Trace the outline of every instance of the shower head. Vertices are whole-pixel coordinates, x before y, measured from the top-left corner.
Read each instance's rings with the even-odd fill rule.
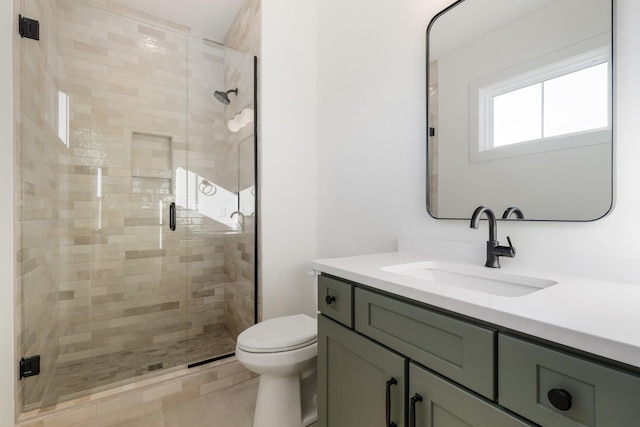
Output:
[[[229,90],[225,92],[223,91],[215,91],[214,94],[215,98],[220,102],[225,105],[229,105],[231,101],[228,94],[233,92],[237,97],[238,93],[238,89],[237,88],[235,89]]]

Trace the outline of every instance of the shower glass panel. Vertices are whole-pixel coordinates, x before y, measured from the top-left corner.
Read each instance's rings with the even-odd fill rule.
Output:
[[[178,170],[177,204],[184,211],[189,243],[190,293],[189,297],[191,333],[199,337],[188,350],[190,363],[233,352],[238,333],[255,323],[256,264],[255,259],[255,198],[241,205],[239,173],[245,174],[255,185],[255,129],[253,116],[250,121],[240,120],[240,114],[246,110],[253,112],[255,108],[255,57],[226,48],[207,40],[200,39],[189,42],[189,113],[187,170]],[[226,104],[213,97],[215,91],[235,90],[227,95],[230,103]],[[241,144],[250,145],[250,159],[239,158],[238,151]],[[228,124],[231,120],[242,125],[238,128]]]
[[[184,28],[108,3],[89,0],[25,0],[21,14],[40,21],[40,41],[22,39],[22,141],[20,149],[20,277],[22,305],[21,341],[23,357],[40,355],[40,374],[21,379],[23,409],[33,409],[232,354],[238,333],[255,322],[255,125],[251,122],[232,133],[226,123],[247,109],[255,111],[255,58],[187,33]],[[228,106],[216,101],[213,91],[239,88]]]

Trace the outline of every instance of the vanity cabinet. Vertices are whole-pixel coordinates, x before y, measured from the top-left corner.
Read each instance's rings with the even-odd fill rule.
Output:
[[[322,314],[318,320],[318,422],[320,427],[403,427],[450,427],[463,426],[482,427],[533,426],[508,414],[476,393],[493,399],[495,395],[495,351],[497,334],[495,330],[443,315],[413,304],[383,295],[332,277],[319,276],[319,307]],[[454,381],[449,381],[432,371],[439,372]],[[345,301],[352,302],[353,306],[349,308]],[[461,387],[454,382],[465,385],[469,390]],[[416,394],[421,396],[421,401],[416,400]]]
[[[516,336],[506,328],[491,326],[431,309],[425,305],[331,276],[321,275],[319,279],[318,358],[318,422],[320,427],[518,427],[522,426],[563,427],[625,427],[640,425],[640,377],[636,374]]]

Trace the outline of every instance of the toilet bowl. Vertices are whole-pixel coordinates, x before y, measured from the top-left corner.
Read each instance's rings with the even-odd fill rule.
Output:
[[[243,366],[260,376],[253,427],[301,427],[309,425],[317,420],[316,393],[317,323],[316,319],[303,314],[270,319],[250,327],[238,336],[236,348],[236,357]]]

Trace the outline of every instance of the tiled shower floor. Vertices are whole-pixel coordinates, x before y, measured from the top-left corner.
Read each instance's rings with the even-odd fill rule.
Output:
[[[178,367],[231,353],[235,351],[235,342],[224,329],[213,332],[170,342],[166,342],[136,349],[69,362],[59,364],[43,399],[43,406],[75,398],[110,387],[126,380],[136,378],[154,372],[160,373],[168,368]]]

